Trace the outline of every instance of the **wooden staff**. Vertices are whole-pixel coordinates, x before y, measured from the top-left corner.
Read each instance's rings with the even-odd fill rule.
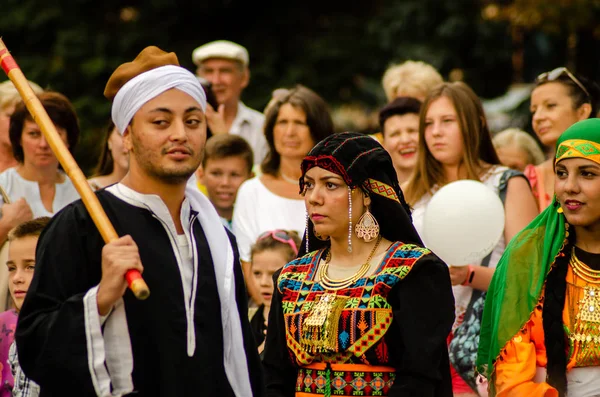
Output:
[[[17,89],[31,115],[44,134],[46,140],[81,197],[85,206],[106,243],[118,239],[119,237],[96,196],[89,185],[84,175],[66,146],[57,132],[55,127],[41,103],[29,85],[27,80],[15,61],[8,51],[2,39],[0,39],[0,65]],[[142,278],[140,272],[136,270],[129,270],[125,277],[131,290],[138,299],[142,300],[147,298],[150,293],[148,286]]]

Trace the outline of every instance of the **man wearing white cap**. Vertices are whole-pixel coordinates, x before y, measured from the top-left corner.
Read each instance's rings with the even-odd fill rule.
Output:
[[[38,244],[36,271],[19,317],[16,334],[19,359],[24,372],[41,387],[43,396],[124,396],[134,392],[136,396],[209,396],[246,397],[263,395],[260,364],[248,322],[244,283],[233,236],[224,229],[211,203],[194,188],[187,188],[187,181],[199,165],[206,137],[205,94],[196,76],[179,66],[176,55],[148,46],[136,59],[117,68],[107,83],[104,96],[113,100],[112,118],[130,154],[130,170],[121,182],[97,193],[100,202],[121,238],[105,245],[81,201],[75,202],[56,215],[41,236]],[[147,300],[138,301],[128,289],[124,276],[129,269],[140,270],[152,293]]]
[[[238,44],[224,40],[219,40],[202,45],[194,50],[192,56],[194,63],[198,66],[197,74],[211,83],[213,91],[219,104],[219,109],[213,109],[209,104],[207,108],[206,117],[212,132],[216,134],[223,133],[229,133],[240,136],[248,141],[253,150],[256,164],[260,164],[268,152],[268,146],[263,131],[264,118],[263,114],[246,106],[240,100],[242,91],[247,87],[250,78],[249,65],[249,55],[247,50]]]

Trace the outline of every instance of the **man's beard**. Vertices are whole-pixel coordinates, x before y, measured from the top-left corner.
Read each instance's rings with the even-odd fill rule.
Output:
[[[132,141],[133,147],[132,154],[135,158],[140,168],[149,176],[166,184],[173,185],[178,185],[187,182],[191,176],[195,173],[201,162],[201,155],[196,155],[192,149],[187,147],[190,151],[193,162],[187,162],[180,164],[174,164],[173,167],[163,167],[160,163],[161,158],[167,154],[167,149],[161,149],[160,154],[156,154],[144,147],[137,139],[133,138]]]
[[[155,179],[159,180],[166,184],[173,185],[178,185],[187,182],[194,173],[197,168],[191,169],[187,169],[187,166],[185,169],[169,170],[162,168],[155,167],[150,164],[144,164],[140,163],[140,166],[145,170],[147,174]]]

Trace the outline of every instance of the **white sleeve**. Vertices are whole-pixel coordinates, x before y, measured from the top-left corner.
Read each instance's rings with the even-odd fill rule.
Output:
[[[6,176],[6,172],[0,174],[0,187],[7,196],[8,198],[8,181]],[[1,193],[0,196],[0,203],[3,205],[5,202]],[[1,204],[0,206],[1,208]]]
[[[106,316],[102,316],[98,313],[97,300],[98,286],[90,289],[85,295],[83,301],[88,360],[88,367],[94,388],[99,397],[121,397],[133,392],[133,383],[131,375],[133,370],[133,356],[123,299],[121,297]]]
[[[251,187],[245,182],[239,189],[235,204],[232,222],[233,232],[236,238],[241,261],[250,262],[250,251],[256,235],[256,217],[258,216],[253,202],[255,198],[253,196]]]

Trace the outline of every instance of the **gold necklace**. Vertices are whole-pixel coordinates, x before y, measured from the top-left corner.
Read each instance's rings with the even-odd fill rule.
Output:
[[[600,284],[600,271],[594,270],[585,264],[576,256],[575,251],[575,247],[573,247],[572,252],[570,263],[574,273],[580,278],[590,284]]]
[[[365,263],[360,268],[354,275],[343,279],[333,279],[328,276],[327,273],[331,259],[330,250],[327,254],[324,265],[320,267],[319,274],[320,282],[325,289],[335,291],[346,288],[353,284],[367,273],[371,266],[371,260],[379,245],[382,239],[381,234],[377,240]]]

